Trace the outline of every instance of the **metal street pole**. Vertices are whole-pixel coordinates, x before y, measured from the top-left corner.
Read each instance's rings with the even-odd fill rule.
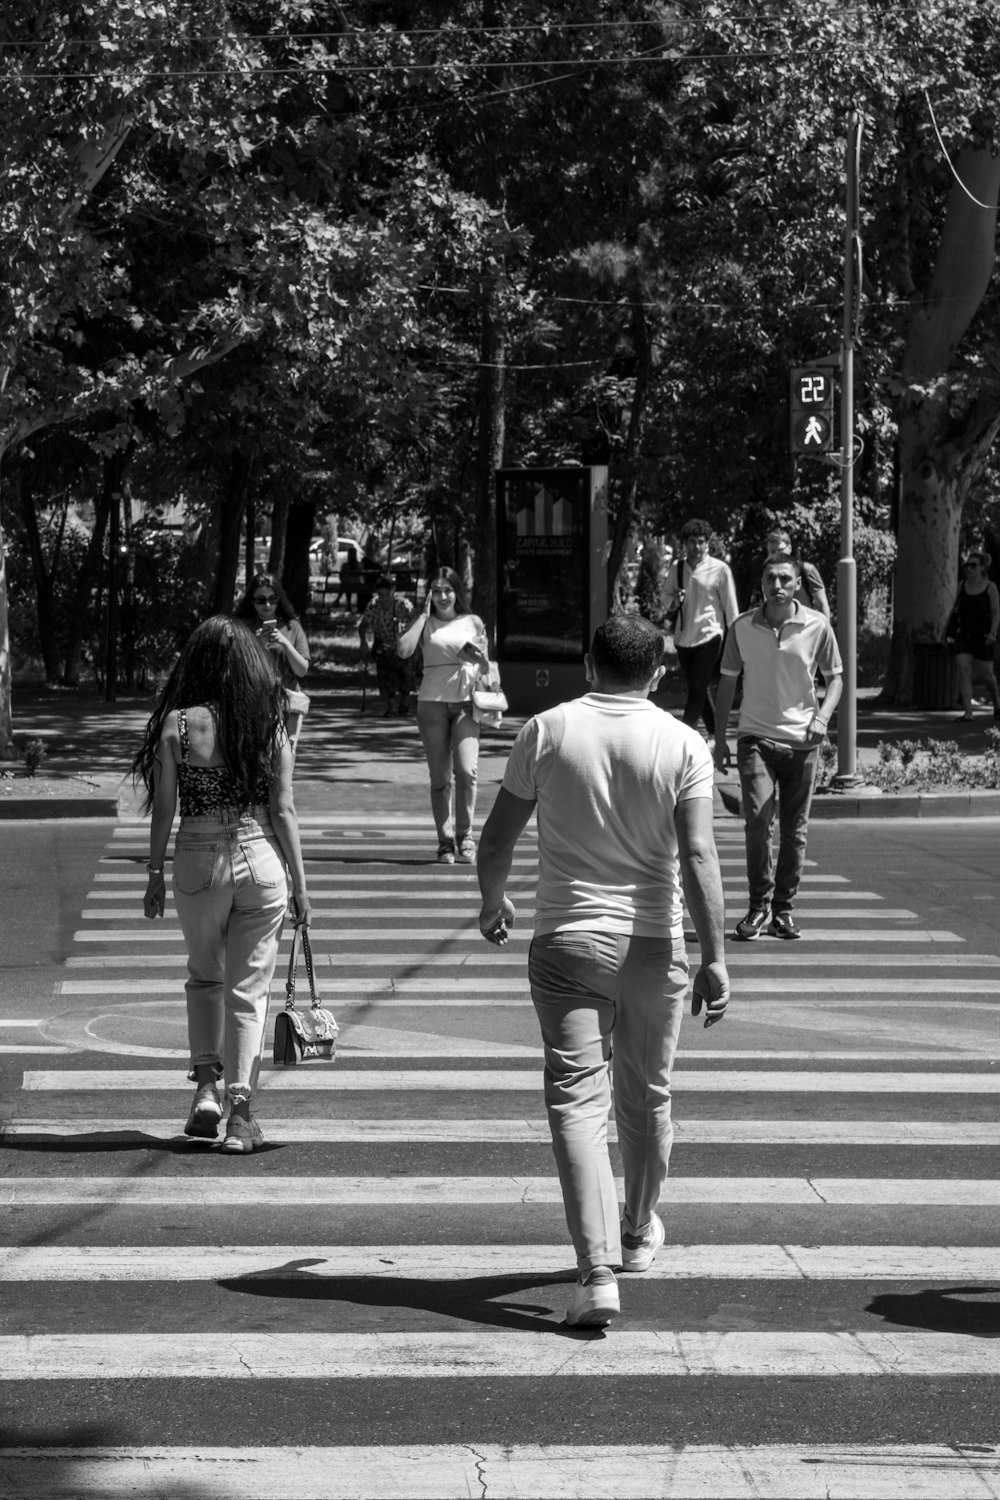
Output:
[[[846,202],[844,267],[844,312],[841,366],[841,545],[837,571],[837,636],[843,663],[843,693],[838,709],[838,770],[835,783],[844,786],[857,783],[857,581],[853,547],[853,495],[854,417],[853,357],[856,328],[856,298],[860,299],[860,242],[858,232],[859,214],[858,210],[861,122],[857,111],[850,111],[846,151]]]

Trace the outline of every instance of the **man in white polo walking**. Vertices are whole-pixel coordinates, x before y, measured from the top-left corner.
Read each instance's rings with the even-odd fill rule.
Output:
[[[517,840],[537,807],[539,862],[534,932],[528,961],[530,986],[544,1044],[546,1105],[565,1209],[579,1271],[566,1317],[571,1326],[604,1326],[620,1309],[615,1270],[646,1271],[666,1237],[656,1209],[666,1177],[672,1140],[670,1076],[689,981],[682,921],[681,882],[701,950],[692,1008],[709,1026],[723,1017],[730,993],[724,954],[724,900],[712,823],[713,769],[702,736],[662,711],[647,698],[662,676],[662,635],[648,620],[623,614],[598,627],[585,663],[591,692],[532,717],[515,740],[498,796],[480,839],[477,869],[482,897],[480,928],[487,941],[502,946],[516,915],[505,889]],[[606,1142],[612,1091],[624,1177],[622,1216]]]

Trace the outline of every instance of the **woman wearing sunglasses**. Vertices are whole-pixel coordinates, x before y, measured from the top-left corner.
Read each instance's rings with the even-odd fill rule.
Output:
[[[262,572],[253,576],[247,589],[235,610],[235,617],[248,623],[270,654],[286,694],[286,724],[294,746],[302,716],[308,711],[310,699],[298,684],[308,671],[310,659],[308,640],[292,605],[280,583],[274,575]]]
[[[429,770],[432,810],[438,838],[437,861],[444,864],[474,863],[476,851],[471,831],[476,803],[480,727],[473,711],[472,694],[480,674],[488,669],[487,640],[483,621],[470,611],[459,576],[449,568],[440,568],[430,577],[425,601],[397,642],[397,653],[406,660],[421,646],[423,655],[423,676],[418,693],[417,722]]]
[[[988,552],[972,552],[964,565],[963,577],[946,633],[953,641],[959,678],[959,696],[963,712],[962,719],[969,721],[973,720],[972,697],[972,683],[975,675],[988,686],[994,706],[994,719],[1000,718],[1000,695],[994,669],[994,660],[1000,616],[1000,598],[996,584],[989,579],[988,572],[992,559]]]

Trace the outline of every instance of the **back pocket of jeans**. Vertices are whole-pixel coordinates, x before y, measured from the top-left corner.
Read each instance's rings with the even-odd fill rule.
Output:
[[[218,856],[218,844],[200,844],[188,847],[175,845],[173,865],[173,882],[176,890],[187,895],[193,895],[210,888],[214,880]]]
[[[270,843],[263,839],[256,839],[240,845],[254,884],[260,887],[276,887],[285,881],[285,869],[282,859]]]

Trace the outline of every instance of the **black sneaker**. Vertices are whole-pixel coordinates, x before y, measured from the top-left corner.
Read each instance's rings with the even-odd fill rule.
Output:
[[[794,921],[790,911],[783,911],[773,915],[768,928],[768,933],[772,936],[787,940],[800,939],[801,931]]]
[[[734,938],[740,941],[754,941],[758,939],[761,932],[768,920],[770,913],[769,907],[753,906],[748,912],[745,918],[741,920],[734,930]]]

